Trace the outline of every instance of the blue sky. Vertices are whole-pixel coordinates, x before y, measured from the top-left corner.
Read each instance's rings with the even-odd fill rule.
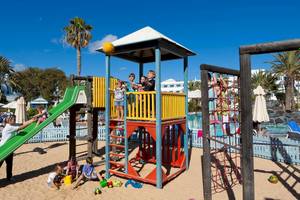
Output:
[[[300,38],[299,12],[300,2],[296,0],[229,0],[214,0],[208,1],[200,0],[188,1],[177,0],[163,1],[158,0],[146,1],[132,1],[128,0],[114,1],[59,1],[55,0],[47,1],[13,0],[1,2],[1,8],[0,17],[1,21],[0,36],[0,54],[12,60],[13,65],[19,70],[29,66],[45,68],[50,67],[57,67],[65,71],[68,75],[76,72],[76,51],[72,48],[65,46],[62,41],[63,33],[63,27],[67,25],[70,19],[76,16],[81,17],[94,27],[90,49],[106,37],[121,37],[146,26],[150,26],[162,33],[196,52],[198,56],[190,57],[189,79],[199,78],[199,65],[203,63],[239,68],[238,47],[242,45],[277,40]],[[82,58],[82,75],[104,76],[104,56],[100,53],[92,53],[88,48],[83,51]],[[137,73],[137,64],[116,59],[112,59],[112,75],[125,79],[130,71]],[[162,63],[162,79],[172,78],[183,80],[182,65],[182,60]],[[264,62],[271,60],[271,55],[257,56],[252,59],[253,68],[270,67]],[[145,66],[145,71],[154,67],[153,63]]]

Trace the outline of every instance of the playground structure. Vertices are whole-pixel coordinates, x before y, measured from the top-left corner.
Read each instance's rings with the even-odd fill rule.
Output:
[[[202,121],[203,133],[203,157],[202,159],[204,200],[212,200],[212,186],[216,191],[221,187],[227,190],[229,198],[235,198],[231,188],[237,181],[243,185],[243,200],[255,200],[254,183],[253,152],[252,113],[252,100],[248,97],[252,94],[251,87],[251,55],[271,53],[299,50],[300,46],[300,39],[258,44],[247,46],[241,46],[239,50],[240,58],[240,71],[236,70],[208,65],[200,65],[201,73],[202,107],[202,113],[203,117]],[[214,126],[211,122],[212,111],[210,108],[212,99],[209,93],[208,73],[215,73],[236,76],[239,83],[236,89],[239,97],[237,106],[239,115],[236,119],[239,126],[239,130],[235,130],[233,134],[227,135],[216,136]],[[221,106],[221,111],[229,111],[237,112],[234,107],[233,110]],[[221,156],[216,158],[216,152],[221,152]],[[236,142],[237,134],[240,134],[240,140]],[[240,156],[240,162],[238,159],[236,151]],[[232,178],[233,174],[236,179]],[[216,143],[219,145],[211,145]],[[241,167],[239,169],[239,163]],[[229,99],[231,98],[229,94]]]
[[[114,42],[113,46],[109,46],[113,52],[106,55],[106,78],[71,76],[72,86],[66,89],[63,101],[49,111],[49,118],[36,127],[34,123],[12,138],[4,145],[0,147],[0,160],[4,159],[53,121],[60,115],[66,111],[70,111],[69,126],[69,158],[76,155],[76,140],[87,140],[87,156],[99,155],[97,146],[98,112],[105,110],[106,142],[105,150],[106,156],[106,175],[107,179],[112,174],[156,185],[159,188],[188,168],[189,158],[187,117],[188,109],[187,93],[188,89],[188,56],[196,55],[192,51],[177,43],[148,26]],[[125,115],[122,121],[115,119],[116,113],[114,105],[114,95],[113,91],[118,80],[110,77],[110,60],[111,56],[122,58],[139,64],[139,76],[143,75],[143,64],[155,62],[156,80],[155,91],[149,92],[127,92],[125,100]],[[184,83],[184,93],[171,93],[161,92],[161,61],[179,59],[183,61]],[[87,136],[83,137],[76,136],[76,117],[77,113],[87,113]],[[128,139],[134,134],[137,135],[139,143],[137,153],[130,153]],[[149,173],[142,175],[143,166],[148,164],[154,167]],[[116,144],[111,141],[119,140],[121,144]],[[117,161],[112,160],[111,157],[118,157]],[[113,131],[120,135],[109,134]]]
[[[113,52],[106,53],[106,60],[105,107],[110,108],[112,102],[110,94],[111,90],[108,86],[110,82],[110,60],[112,56],[135,62],[139,64],[139,75],[142,76],[143,72],[143,64],[148,63],[155,62],[156,81],[155,86],[156,90],[152,92],[127,92],[125,100],[124,120],[116,120],[109,109],[105,109],[106,141],[106,177],[109,178],[111,174],[144,182],[154,184],[159,188],[188,168],[189,159],[188,152],[188,130],[186,121],[186,117],[188,112],[187,100],[188,66],[188,56],[196,55],[192,51],[173,41],[160,33],[149,27],[145,27],[112,43],[114,48]],[[161,92],[161,60],[179,59],[183,60],[184,81],[184,93],[165,93]],[[130,152],[128,140],[133,134],[137,134],[139,140],[138,150],[136,154]],[[142,175],[143,169],[145,165],[152,165],[152,171]],[[121,144],[116,144],[115,140],[122,140]],[[104,52],[102,48],[98,51]]]

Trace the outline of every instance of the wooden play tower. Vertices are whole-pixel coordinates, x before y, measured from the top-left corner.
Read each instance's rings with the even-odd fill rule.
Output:
[[[106,141],[106,163],[107,179],[111,174],[156,185],[159,188],[188,168],[189,159],[188,152],[188,129],[186,121],[188,110],[188,56],[196,55],[195,53],[158,32],[150,27],[146,27],[133,33],[123,37],[113,42],[114,52],[105,55],[106,72],[105,81],[105,108],[111,108],[112,99],[114,98],[110,86],[110,60],[112,56],[138,63],[140,78],[143,74],[143,63],[155,63],[156,80],[155,91],[149,92],[127,92],[124,106],[125,112],[124,120],[121,121],[114,118],[114,112],[110,109],[105,109]],[[161,61],[169,60],[178,59],[182,60],[184,77],[184,93],[171,93],[161,92]],[[138,140],[137,151],[130,151],[133,149],[129,144],[129,139],[133,134],[137,135]],[[151,169],[145,172],[143,171],[145,165],[152,165]],[[98,50],[103,52],[102,47]],[[111,142],[116,140],[120,142]],[[113,132],[118,134],[110,134]]]

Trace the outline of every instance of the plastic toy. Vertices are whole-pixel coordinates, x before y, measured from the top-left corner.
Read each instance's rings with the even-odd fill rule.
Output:
[[[100,188],[98,186],[96,189],[95,187],[94,193],[95,195],[100,194],[102,193]]]
[[[102,179],[104,180],[100,181],[100,186],[103,188],[107,186],[107,180],[106,179]]]
[[[106,54],[109,54],[113,52],[114,51],[114,47],[112,43],[110,42],[104,42],[102,46],[103,50]]]
[[[132,180],[128,180],[125,184],[126,189],[128,185],[133,185],[131,186],[138,189],[142,188],[143,185],[140,183],[136,181]]]
[[[113,187],[121,187],[123,183],[119,180],[112,180]]]
[[[64,184],[67,186],[71,185],[72,183],[72,176],[70,175],[66,176],[65,176],[64,180]]]
[[[113,188],[113,182],[112,181],[108,181],[107,184],[108,189],[109,188]]]
[[[269,182],[274,184],[278,183],[278,177],[275,175],[271,175],[268,179]]]

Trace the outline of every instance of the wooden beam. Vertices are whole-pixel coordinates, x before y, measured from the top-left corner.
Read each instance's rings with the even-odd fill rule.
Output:
[[[243,184],[243,200],[254,200],[254,186],[253,151],[253,138],[252,129],[253,131],[252,122],[252,106],[251,94],[252,93],[251,88],[251,69],[250,54],[244,54],[240,56],[240,70],[241,74],[240,79],[240,88],[241,88],[240,92],[241,96],[240,100],[241,112],[241,137],[242,141],[241,158],[241,165]]]
[[[74,106],[69,109],[70,114],[69,119],[69,159],[76,156],[76,124],[76,106]]]
[[[183,48],[174,43],[172,43],[164,39],[160,39],[159,42],[159,47],[165,51],[170,52],[170,53],[175,55],[181,58],[183,58],[189,56],[195,55],[196,54]]]
[[[92,139],[93,137],[92,151],[94,155],[98,152],[98,117],[99,109],[95,108],[93,108],[93,115],[92,120],[93,118],[92,131]]]
[[[212,65],[205,64],[201,64],[200,69],[202,70],[206,70],[210,72],[225,74],[230,75],[240,76],[240,71],[238,70],[231,69],[223,67],[216,66]]]
[[[288,51],[299,50],[300,46],[300,39],[295,39],[293,40],[279,41],[273,42],[263,43],[251,45],[243,46],[240,47],[239,50],[240,55],[245,54],[256,54],[273,53],[285,51]]]
[[[204,199],[207,200],[211,200],[212,198],[211,185],[211,166],[210,143],[209,136],[210,138],[209,127],[210,122],[209,117],[209,109],[208,104],[209,106],[208,85],[208,71],[206,70],[201,70],[201,93],[202,115],[202,120],[203,142],[203,150],[202,165],[202,169],[203,179],[202,177],[203,185],[203,189]]]
[[[122,54],[131,52],[136,51],[152,48],[155,48],[158,44],[158,40],[156,39],[154,40],[145,41],[141,42],[132,44],[128,44],[120,46],[116,46],[113,53],[112,52],[111,56],[114,56]],[[103,52],[102,50],[99,51]]]

